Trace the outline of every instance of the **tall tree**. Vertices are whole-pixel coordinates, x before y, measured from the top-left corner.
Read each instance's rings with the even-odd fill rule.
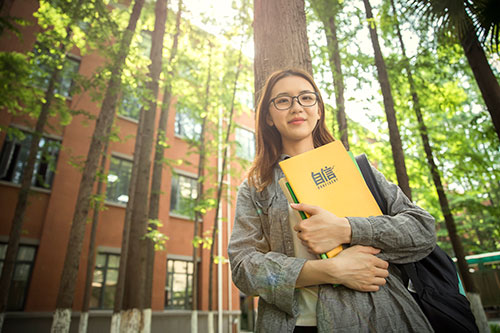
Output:
[[[165,149],[167,120],[171,103],[172,91],[172,81],[176,72],[174,63],[178,49],[178,41],[181,30],[180,28],[182,13],[183,1],[179,0],[176,18],[175,32],[173,37],[172,46],[170,50],[170,54],[167,65],[168,70],[166,72],[165,86],[163,92],[163,100],[161,105],[159,122],[157,132],[153,170],[151,184],[151,191],[149,205],[149,211],[148,215],[150,221],[157,221],[159,217],[159,211],[161,190],[162,176],[164,161],[164,153]],[[147,251],[145,301],[146,306],[151,306],[152,298],[152,287],[154,266],[155,248],[154,242],[150,238]],[[152,231],[156,229],[156,224],[150,222],[149,227]]]
[[[135,196],[135,188],[138,171],[139,155],[141,144],[141,137],[136,137],[134,145],[134,150],[132,167],[128,192],[128,198],[122,233],[122,238],[118,276],[116,289],[115,290],[113,311],[110,329],[110,333],[119,333],[123,314],[122,310],[125,287],[125,283],[127,270],[127,266],[129,247],[129,239],[132,217],[132,209]],[[144,113],[140,111],[138,125],[138,130],[139,132],[144,123]]]
[[[224,141],[224,148],[222,154],[222,163],[221,170],[219,170],[220,177],[218,181],[216,203],[215,209],[214,226],[212,232],[212,243],[210,249],[209,272],[209,280],[208,284],[209,288],[208,293],[208,303],[209,311],[213,311],[213,275],[214,277],[213,269],[215,261],[215,256],[214,256],[216,241],[216,235],[219,231],[218,222],[219,224],[219,213],[222,197],[222,193],[224,186],[224,179],[225,177],[228,154],[228,149],[230,141],[230,136],[233,124],[233,118],[238,80],[242,67],[242,50],[244,39],[242,36],[237,62],[231,101],[231,104],[229,108],[229,116],[226,125],[226,133]]]
[[[276,0],[272,1],[258,0],[254,0],[254,45],[255,49],[254,66],[254,75],[255,81],[254,85],[256,100],[258,100],[259,91],[261,90],[266,79],[273,72],[281,69],[290,68],[299,68],[309,72],[312,76],[312,66],[307,35],[306,20],[304,5],[304,0]]]
[[[410,92],[412,97],[413,106],[418,122],[418,126],[427,161],[429,167],[439,200],[440,205],[445,221],[448,232],[457,260],[460,274],[464,283],[464,286],[470,297],[475,299],[471,304],[479,327],[482,327],[481,332],[488,328],[488,323],[479,297],[478,290],[470,273],[461,239],[458,234],[454,218],[452,214],[447,196],[444,189],[439,170],[435,161],[426,125],[423,117],[416,85],[414,81],[413,74],[407,54],[401,31],[395,4],[394,0],[390,0],[394,16],[396,32],[400,44],[403,61],[408,80]]]
[[[19,248],[21,235],[31,187],[35,165],[39,151],[39,144],[49,117],[51,105],[55,94],[61,72],[62,66],[66,58],[67,53],[71,46],[72,27],[85,11],[77,11],[73,9],[82,7],[83,0],[79,0],[75,7],[70,6],[58,8],[61,11],[69,13],[70,19],[65,32],[65,36],[61,36],[56,32],[50,30],[39,36],[40,44],[48,48],[51,43],[59,44],[59,48],[55,51],[56,57],[47,63],[50,75],[47,88],[41,103],[40,111],[31,140],[27,161],[23,169],[18,197],[10,231],[8,244],[0,280],[0,332],[2,328],[4,316],[7,306],[9,291],[14,272],[16,258]],[[12,3],[10,1],[2,5],[6,11],[10,10]]]
[[[347,150],[349,150],[348,131],[348,127],[345,109],[345,104],[344,91],[345,89],[340,52],[339,41],[337,34],[337,16],[343,6],[343,1],[314,0],[310,2],[317,16],[319,17],[323,24],[326,37],[330,66],[333,76],[333,81],[336,103],[336,116],[339,136],[342,142]]]
[[[162,66],[162,56],[167,10],[167,0],[157,0],[155,7],[155,24],[152,39],[152,44],[150,58],[149,76],[151,80],[147,82],[147,90],[150,95],[149,104],[140,111],[144,114],[144,122],[136,136],[141,142],[137,167],[137,174],[132,212],[129,240],[129,249],[128,253],[123,306],[124,313],[122,325],[122,332],[150,331],[150,323],[151,309],[145,309],[146,266],[147,244],[146,237],[148,221],[148,203],[150,186],[151,164],[151,157],[153,145],[159,83],[159,78]]]
[[[439,24],[439,29],[444,32],[451,32],[457,37],[471,68],[495,128],[497,135],[500,141],[500,85],[491,68],[478,35],[483,37],[484,42],[490,35],[493,48],[498,51],[500,28],[500,7],[497,0],[467,1],[445,0],[441,1],[421,0],[412,0],[412,5],[417,12],[422,13],[423,18]]]
[[[86,273],[82,308],[79,323],[79,333],[86,333],[88,328],[88,322],[93,276],[96,250],[96,239],[97,229],[103,198],[102,196],[103,192],[103,179],[105,171],[105,167],[107,159],[106,156],[108,148],[108,142],[106,142],[103,149],[99,174],[99,178],[97,186],[95,199],[93,203],[93,213],[91,229],[88,250]]]
[[[369,0],[363,0],[365,8],[371,40],[374,49],[375,63],[382,92],[385,112],[388,125],[393,158],[398,184],[407,197],[411,200],[411,193],[402,144],[397,121],[394,105],[394,100],[392,94],[391,87],[384,59],[381,50],[379,42],[374,17],[373,19],[372,9]]]
[[[192,293],[193,297],[192,306],[191,331],[193,333],[198,332],[198,316],[199,286],[200,278],[198,261],[199,255],[199,247],[201,239],[200,235],[203,225],[203,221],[204,215],[201,208],[204,197],[204,181],[206,158],[206,141],[207,123],[210,92],[211,73],[212,67],[212,50],[213,46],[211,41],[209,39],[209,55],[207,77],[205,85],[205,92],[203,110],[205,114],[202,119],[201,132],[199,137],[198,148],[199,159],[198,160],[197,185],[197,197],[195,203],[195,212],[193,236],[193,262]]]
[[[69,331],[71,316],[71,310],[78,271],[81,251],[94,180],[98,165],[100,155],[105,141],[110,131],[114,118],[123,68],[141,11],[145,0],[137,0],[134,4],[128,25],[120,40],[116,58],[111,65],[111,73],[110,78],[96,123],[82,175],[71,228],[69,240],[59,287],[56,308],[51,329],[52,333]]]

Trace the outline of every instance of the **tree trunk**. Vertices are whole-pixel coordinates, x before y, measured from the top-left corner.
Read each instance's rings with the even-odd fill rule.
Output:
[[[236,73],[233,88],[232,98],[231,102],[229,118],[227,125],[226,134],[224,145],[222,165],[220,172],[220,177],[217,190],[217,200],[215,209],[214,226],[212,234],[212,242],[210,250],[209,273],[209,303],[208,301],[209,311],[213,310],[213,275],[214,258],[215,238],[218,231],[219,209],[221,201],[223,187],[224,187],[223,181],[227,162],[227,155],[232,124],[232,120],[234,112],[235,96],[236,94],[238,78],[241,71],[242,50],[243,42],[243,38],[240,46]]]
[[[327,40],[330,57],[330,65],[333,71],[334,83],[337,111],[337,120],[339,131],[340,139],[343,143],[346,149],[349,150],[347,118],[345,112],[344,85],[341,63],[340,51],[338,41],[335,16],[331,15],[329,19],[329,30],[330,34],[327,35]]]
[[[116,61],[113,62],[110,79],[92,137],[87,158],[83,172],[76,203],[64,265],[61,277],[55,312],[51,332],[69,332],[71,311],[82,246],[92,189],[101,151],[105,141],[110,131],[114,118],[123,67],[141,10],[145,0],[137,0],[134,5],[127,29],[125,30],[121,40]]]
[[[59,76],[60,70],[56,68],[52,73],[47,90],[45,94],[45,103],[42,104],[41,110],[32,137],[28,158],[24,167],[18,198],[12,223],[5,257],[1,274],[0,285],[0,332],[2,329],[3,319],[7,306],[10,287],[14,272],[15,264],[19,248],[26,209],[28,205],[28,199],[30,191],[34,169],[39,148],[39,143],[43,133],[45,125],[49,116],[49,110],[54,94],[54,88]]]
[[[254,69],[255,82],[254,80],[255,97],[258,101],[258,95],[263,86],[265,81],[269,75],[275,71],[288,68],[299,68],[304,70],[312,75],[312,67],[306,25],[306,17],[304,7],[304,0],[275,0],[271,1],[261,0],[254,0],[254,23],[253,21],[255,50]]]
[[[205,136],[207,124],[207,120],[208,114],[202,119],[202,125],[199,144],[198,182],[197,185],[197,197],[195,206],[195,213],[193,239],[195,240],[200,237],[200,232],[203,225],[203,215],[196,207],[198,207],[203,199],[204,193],[204,182],[203,178],[204,174],[205,158]],[[192,319],[191,332],[198,332],[197,317],[199,294],[198,296],[199,280],[199,274],[198,255],[199,251],[198,244],[194,244],[193,249],[193,284],[192,288],[193,294],[193,300],[192,305],[193,315]],[[212,43],[209,41],[210,52],[209,57],[209,63],[205,93],[205,101],[203,110],[207,113],[209,104],[210,85],[211,77],[212,55]]]
[[[92,223],[89,244],[87,263],[85,284],[84,291],[84,295],[79,325],[79,333],[86,333],[88,326],[88,316],[92,286],[94,268],[96,251],[95,250],[95,242],[99,216],[102,204],[100,201],[96,201],[94,205]],[[108,148],[108,142],[106,142],[103,149],[100,168],[101,178],[105,174],[106,156]],[[97,187],[96,195],[99,196],[102,194],[103,180],[99,179]]]
[[[128,200],[125,214],[123,231],[122,232],[122,239],[118,277],[117,286],[115,292],[113,312],[110,330],[111,333],[119,333],[121,324],[123,312],[121,311],[123,306],[123,301],[125,290],[126,271],[128,255],[132,209],[135,196],[135,189],[139,159],[138,153],[139,153],[141,145],[141,137],[136,137],[134,146],[133,163],[128,193]],[[138,130],[143,127],[144,119],[144,113],[139,114]]]
[[[398,184],[407,197],[411,200],[411,190],[407,173],[402,145],[394,107],[394,101],[392,95],[391,88],[387,71],[380,47],[371,7],[369,0],[363,0],[366,11],[366,15],[375,57],[375,62],[383,96],[383,100],[388,126],[393,158]]]
[[[3,324],[3,320],[7,305],[10,287],[14,272],[16,258],[18,253],[26,209],[28,205],[28,201],[34,169],[39,149],[39,143],[43,135],[45,126],[49,117],[49,111],[54,95],[54,91],[61,71],[60,66],[55,66],[52,72],[47,89],[44,96],[44,102],[42,103],[40,113],[37,120],[33,134],[27,161],[24,167],[14,215],[12,222],[7,249],[1,274],[0,283],[0,331],[2,330]],[[64,55],[63,59],[65,59],[72,32],[71,25],[67,27],[65,40],[61,44],[59,49]],[[8,14],[14,1],[8,1],[3,9]],[[79,0],[80,6],[84,0]]]
[[[475,31],[471,29],[468,33],[461,37],[460,41],[481,93],[487,108],[489,112],[497,135],[500,141],[500,85],[489,64],[483,49],[478,41]]]
[[[333,77],[333,84],[335,95],[337,108],[336,113],[337,122],[340,139],[347,150],[349,150],[347,123],[345,111],[345,103],[344,92],[345,88],[341,60],[339,44],[337,33],[336,17],[338,14],[340,5],[338,0],[336,1],[320,1],[316,0],[311,3],[317,15],[323,23],[327,44],[330,66]],[[336,133],[333,128],[333,133]]]
[[[414,110],[416,114],[419,126],[419,130],[427,160],[437,192],[441,208],[443,214],[450,239],[457,259],[459,271],[466,290],[471,294],[475,301],[471,303],[471,307],[475,316],[479,327],[484,327],[484,319],[487,319],[479,297],[479,309],[477,306],[478,302],[474,295],[479,292],[470,273],[462,243],[456,229],[456,225],[452,214],[446,194],[443,187],[439,171],[434,159],[433,153],[428,134],[428,131],[423,118],[420,105],[419,98],[408,58],[406,52],[399,25],[394,0],[390,0],[396,20],[396,30],[400,44],[413,102]]]
[[[147,83],[147,88],[151,93],[152,99],[147,107],[143,107],[141,111],[144,115],[144,124],[137,135],[141,142],[137,167],[137,175],[131,219],[130,232],[125,284],[126,291],[123,304],[123,308],[126,313],[124,318],[130,319],[135,317],[131,314],[138,314],[140,327],[136,327],[129,321],[122,322],[126,332],[137,332],[137,328],[142,332],[149,332],[151,327],[145,324],[150,323],[143,310],[151,310],[146,308],[145,299],[146,275],[146,260],[148,240],[144,237],[147,233],[148,215],[148,204],[151,167],[151,157],[154,138],[154,125],[156,117],[157,100],[162,62],[162,55],[167,9],[167,0],[157,0],[155,7],[155,27],[153,32],[151,54],[151,62],[149,75],[152,80]],[[137,323],[134,318],[132,322]]]
[[[159,217],[159,209],[163,168],[164,148],[164,143],[166,139],[166,126],[171,102],[172,88],[172,79],[175,71],[172,67],[178,48],[178,40],[180,33],[180,28],[182,9],[182,0],[178,4],[178,11],[176,17],[176,31],[173,38],[173,42],[169,59],[169,63],[172,69],[167,73],[165,86],[161,108],[158,128],[154,161],[151,185],[151,191],[149,207],[149,220],[157,220]],[[147,252],[146,273],[146,284],[145,305],[151,307],[152,301],[152,287],[154,267],[154,255],[155,257],[154,243],[149,239]],[[156,228],[156,225],[150,223],[149,228]]]

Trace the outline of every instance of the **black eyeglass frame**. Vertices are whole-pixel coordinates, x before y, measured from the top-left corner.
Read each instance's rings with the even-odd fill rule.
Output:
[[[296,99],[298,104],[304,107],[311,107],[317,104],[319,97],[319,96],[317,92],[303,92],[295,96],[291,96],[285,95],[274,97],[274,98],[270,100],[269,105],[273,104],[276,109],[280,111],[282,111],[289,110],[293,105],[294,99]],[[279,98],[286,97],[291,97],[291,103],[289,107],[285,109],[281,109],[276,106],[275,100]],[[316,97],[314,104],[310,105],[303,105],[300,101],[299,97],[306,94],[314,94]]]

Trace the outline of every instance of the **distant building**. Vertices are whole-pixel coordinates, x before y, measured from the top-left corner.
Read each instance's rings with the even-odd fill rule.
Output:
[[[55,162],[55,169],[51,169],[48,162],[40,156],[36,165],[29,205],[24,222],[23,233],[14,276],[9,293],[8,311],[4,324],[4,332],[23,332],[47,331],[50,326],[56,300],[81,174],[72,163],[76,159],[82,161],[86,157],[95,122],[83,122],[84,116],[75,116],[70,124],[62,128],[54,118],[46,129],[40,146]],[[189,332],[190,313],[192,297],[193,250],[192,243],[194,226],[192,204],[197,195],[196,190],[198,155],[188,155],[189,145],[185,138],[195,139],[201,126],[193,121],[186,110],[190,106],[173,103],[168,118],[167,133],[169,148],[165,150],[165,158],[190,161],[174,167],[175,173],[164,167],[159,216],[164,225],[159,230],[169,237],[166,251],[156,252],[154,271],[152,308],[153,312],[152,330]],[[116,285],[124,219],[140,105],[124,91],[121,105],[117,113],[115,124],[120,128],[120,138],[131,138],[122,142],[111,142],[108,150],[105,210],[100,213],[97,234],[97,248],[90,306],[89,332],[108,332]],[[0,132],[0,264],[3,265],[11,223],[16,205],[23,164],[26,159],[35,120],[10,114],[0,109],[0,126],[18,128],[26,134],[23,140],[6,136],[5,130]],[[229,263],[223,263],[221,270],[214,268],[214,310],[223,309],[224,332],[237,332],[240,309],[240,297],[248,307],[249,301],[232,284]],[[253,112],[248,112],[235,117],[237,149],[229,153],[252,161],[255,147]],[[223,221],[219,234],[222,241],[222,253],[215,253],[227,258],[227,246],[233,220],[236,195],[235,187],[242,181],[242,177],[225,179],[230,188],[223,197],[229,197],[230,201],[223,200],[221,208]],[[40,28],[34,25],[21,28],[23,37],[21,41],[8,32],[0,36],[0,51],[28,52],[33,49],[35,34]],[[201,258],[198,264],[200,269],[199,301],[200,307],[200,331],[205,331],[208,306],[208,293],[209,251],[200,249]],[[82,305],[90,228],[90,222],[86,230],[73,306],[72,332],[76,325]],[[78,51],[72,51],[62,72],[76,71],[88,76],[103,62],[96,54],[79,55]],[[86,92],[76,97],[68,94],[72,82],[63,75],[60,93],[67,97],[67,102],[94,115],[98,114],[100,107]],[[38,2],[33,0],[15,1],[10,14],[34,22],[32,14],[37,10]],[[202,234],[213,229],[215,211],[209,211],[204,218]],[[210,156],[207,163],[213,168],[217,167],[220,156]],[[252,315],[253,305],[245,309],[245,320]],[[239,163],[231,163],[230,168],[241,169]]]

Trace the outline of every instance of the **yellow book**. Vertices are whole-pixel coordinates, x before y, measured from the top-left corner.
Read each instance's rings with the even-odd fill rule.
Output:
[[[363,217],[382,215],[380,208],[371,193],[356,165],[340,141],[338,140],[285,160],[279,163],[289,184],[289,195],[285,194],[287,198],[292,197],[293,201],[319,206],[331,212],[340,217],[346,217],[350,216]],[[322,258],[335,256],[342,250],[341,246],[326,253]],[[294,194],[297,200],[293,200]]]

